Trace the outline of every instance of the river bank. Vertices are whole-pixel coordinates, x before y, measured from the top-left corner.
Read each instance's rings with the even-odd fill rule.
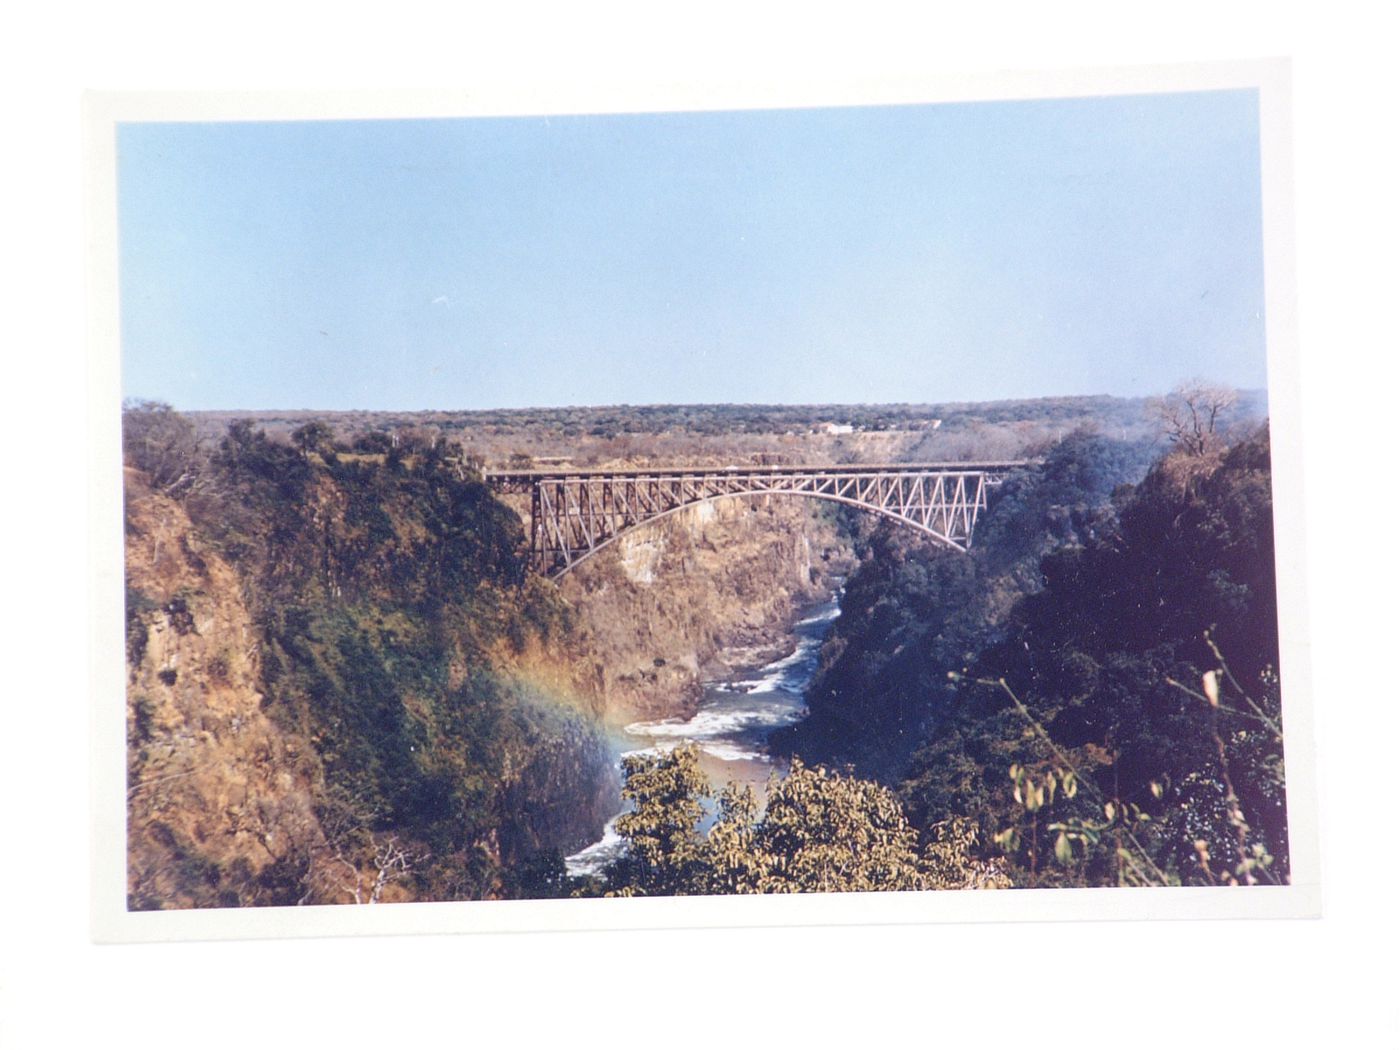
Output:
[[[821,644],[839,612],[839,593],[802,610],[782,645],[738,647],[720,652],[707,668],[711,675],[701,681],[701,696],[693,714],[685,718],[675,717],[630,723],[618,735],[618,761],[630,754],[659,754],[689,742],[699,746],[701,765],[716,793],[729,782],[749,785],[762,801],[770,775],[786,772],[786,760],[768,754],[766,739],[776,729],[798,723],[806,714],[805,690],[815,674]],[[575,877],[598,875],[626,849],[615,829],[616,816],[606,824],[602,838],[566,858],[568,874]],[[619,816],[626,811],[619,797]]]

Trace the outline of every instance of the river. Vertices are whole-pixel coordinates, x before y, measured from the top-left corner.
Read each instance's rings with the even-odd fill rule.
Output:
[[[760,799],[770,774],[786,772],[786,762],[767,753],[766,740],[775,729],[797,722],[807,714],[803,696],[817,669],[819,648],[839,612],[839,595],[810,608],[791,628],[792,648],[788,655],[757,668],[703,683],[704,694],[692,718],[633,723],[625,728],[620,758],[630,754],[659,754],[689,742],[700,747],[701,764],[716,793],[728,781],[751,785]],[[616,816],[605,825],[603,838],[566,858],[566,868],[571,876],[596,875],[624,851],[625,842],[615,830]]]

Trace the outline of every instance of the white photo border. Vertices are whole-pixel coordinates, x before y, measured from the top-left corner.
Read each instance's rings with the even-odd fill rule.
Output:
[[[626,85],[540,85],[527,90],[485,86],[465,90],[310,93],[90,93],[85,99],[90,457],[91,694],[93,737],[91,760],[91,932],[99,943],[361,935],[1009,921],[1284,918],[1316,917],[1321,909],[1312,695],[1305,579],[1300,373],[1295,291],[1290,66],[1286,59],[1026,72],[851,81]],[[803,108],[1168,93],[1251,88],[1258,91],[1268,385],[1273,465],[1277,589],[1284,712],[1291,884],[1283,886],[1216,888],[1100,888],[974,892],[939,891],[752,896],[461,902],[147,911],[127,910],[126,761],[120,407],[121,403],[115,134],[118,123],[141,121],[343,120]]]

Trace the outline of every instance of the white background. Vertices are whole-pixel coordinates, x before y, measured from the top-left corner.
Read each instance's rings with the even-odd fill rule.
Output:
[[[903,1046],[968,1038],[1054,1046],[1086,1041],[1139,1045],[1392,1045],[1400,1031],[1393,981],[1396,789],[1393,466],[1397,214],[1395,37],[1371,5],[1065,3],[951,6],[869,4],[819,17],[806,5],[540,5],[511,16],[458,4],[243,3],[230,7],[128,1],[117,5],[27,4],[8,13],[0,47],[6,157],[1,163],[5,481],[0,521],[8,596],[0,626],[5,666],[0,852],[0,1046],[414,1045],[431,1039],[485,1045],[803,1041],[813,1045]],[[476,82],[528,84],[542,77],[623,82],[817,79],[1281,56],[1295,58],[1296,215],[1315,697],[1325,912],[1323,920],[771,929],[388,938],[94,947],[88,937],[88,731],[82,194],[81,89],[458,87]]]

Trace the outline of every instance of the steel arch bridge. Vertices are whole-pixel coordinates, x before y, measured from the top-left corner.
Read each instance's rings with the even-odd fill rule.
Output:
[[[731,497],[790,495],[834,501],[885,517],[957,550],[967,551],[979,512],[987,506],[987,488],[1000,484],[1010,471],[1033,464],[1029,461],[823,466],[794,466],[624,470],[514,470],[487,472],[484,479],[499,491],[530,495],[531,566],[538,572],[559,577],[630,530],[697,505]]]

